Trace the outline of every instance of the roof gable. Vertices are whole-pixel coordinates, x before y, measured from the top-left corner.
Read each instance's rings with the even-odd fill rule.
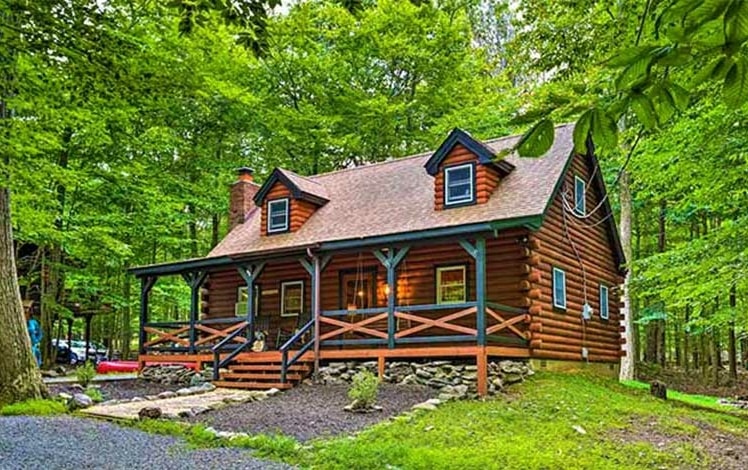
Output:
[[[506,176],[514,169],[514,165],[503,159],[497,159],[496,153],[490,148],[474,138],[466,132],[458,128],[454,128],[440,146],[427,161],[424,166],[429,174],[433,176],[438,173],[440,164],[449,155],[456,145],[460,144],[466,148],[476,156],[480,164],[495,167],[501,176]]]
[[[276,168],[271,174],[258,191],[253,199],[256,204],[260,206],[270,190],[275,184],[279,182],[289,189],[293,198],[298,199],[305,200],[315,204],[321,206],[330,201],[325,187],[319,183],[315,181],[284,169]]]

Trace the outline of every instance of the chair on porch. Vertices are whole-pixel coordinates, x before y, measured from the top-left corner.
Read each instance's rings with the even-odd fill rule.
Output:
[[[311,320],[311,313],[300,313],[296,319],[296,323],[295,327],[293,331],[284,329],[282,327],[278,329],[275,346],[277,350],[287,341],[298,331]]]

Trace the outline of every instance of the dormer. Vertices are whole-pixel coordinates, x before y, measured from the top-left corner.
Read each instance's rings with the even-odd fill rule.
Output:
[[[426,170],[434,179],[435,209],[442,210],[469,205],[486,203],[498,186],[501,179],[506,176],[514,169],[514,165],[502,159],[498,159],[495,153],[485,145],[460,129],[454,129],[447,138],[428,160],[425,165]]]
[[[287,170],[276,168],[258,191],[254,198],[255,204],[261,208],[261,232],[263,236],[294,232],[300,229],[317,209],[329,201],[325,187],[313,180]]]

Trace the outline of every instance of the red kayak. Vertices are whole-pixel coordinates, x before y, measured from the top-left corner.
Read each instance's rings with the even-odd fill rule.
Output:
[[[130,373],[138,371],[138,361],[101,361],[97,367],[97,373],[101,374],[114,373]],[[149,362],[145,365],[154,365],[158,364],[171,365],[180,365],[197,370],[197,366],[196,363],[167,362]]]

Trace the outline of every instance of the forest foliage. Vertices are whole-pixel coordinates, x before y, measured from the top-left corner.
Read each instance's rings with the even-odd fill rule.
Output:
[[[228,186],[237,166],[251,166],[260,179],[278,165],[307,175],[433,149],[452,127],[460,127],[483,139],[528,130],[521,152],[539,154],[547,144],[550,122],[576,121],[575,143],[581,147],[590,131],[600,152],[613,204],[617,208],[616,185],[622,167],[630,173],[634,206],[633,229],[634,316],[642,330],[642,351],[653,362],[679,361],[696,351],[699,364],[733,334],[739,338],[748,325],[744,307],[746,289],[746,188],[746,118],[743,105],[748,94],[745,42],[748,38],[748,12],[740,1],[570,2],[475,0],[344,2],[302,1],[247,23],[221,7],[189,12],[191,2],[73,1],[45,13],[51,27],[38,37],[28,29],[23,45],[2,56],[2,72],[13,69],[10,132],[2,134],[13,198],[13,218],[23,293],[30,297],[39,285],[45,317],[69,316],[75,308],[111,310],[96,321],[93,335],[127,352],[137,326],[138,285],[125,271],[132,266],[203,256],[227,231]],[[152,318],[177,318],[187,312],[187,285],[179,279],[163,279],[154,287]],[[22,11],[24,2],[2,0],[3,13]],[[685,8],[700,4],[698,13]]]

